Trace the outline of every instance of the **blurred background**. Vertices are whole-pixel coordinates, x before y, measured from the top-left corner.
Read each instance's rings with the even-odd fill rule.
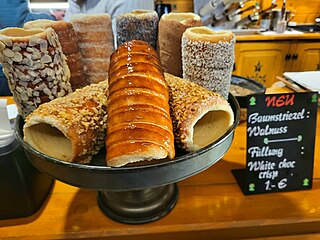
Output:
[[[270,27],[272,31],[271,20],[285,16],[286,20],[292,24],[316,23],[316,18],[320,16],[320,0],[310,0],[306,1],[296,0],[161,0],[155,0],[156,8],[160,15],[171,11],[176,12],[193,12],[199,14],[204,22],[204,25],[223,28],[252,28],[261,27],[268,27],[268,21],[262,21],[265,20],[270,20]],[[30,7],[33,12],[49,12],[57,10],[66,10],[68,7],[68,0],[30,0]]]
[[[49,13],[53,11],[61,10],[66,11],[69,5],[68,2],[68,0],[30,0],[30,9],[34,12],[45,12]]]

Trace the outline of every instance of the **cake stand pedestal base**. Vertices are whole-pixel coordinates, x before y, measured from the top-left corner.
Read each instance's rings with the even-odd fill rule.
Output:
[[[112,219],[121,223],[134,224],[141,224],[151,222],[160,219],[169,213],[174,207],[178,199],[178,188],[176,183],[154,188],[148,188],[140,190],[126,191],[98,191],[98,204],[103,213]]]

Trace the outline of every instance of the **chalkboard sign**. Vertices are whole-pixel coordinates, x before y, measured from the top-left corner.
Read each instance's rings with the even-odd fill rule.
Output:
[[[264,95],[252,95],[247,98],[247,127],[246,168],[232,171],[236,179],[244,194],[253,194],[307,189],[311,189],[312,185],[314,154],[317,108],[317,101],[318,95],[314,92],[308,92],[306,93],[296,93]]]

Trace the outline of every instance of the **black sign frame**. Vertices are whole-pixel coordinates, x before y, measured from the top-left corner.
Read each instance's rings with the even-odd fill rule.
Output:
[[[312,188],[313,178],[314,153],[318,104],[318,92],[307,92],[303,93],[265,94],[251,95],[247,97],[247,134],[246,157],[246,169],[231,170],[244,194],[248,195],[264,193],[292,191],[299,190],[307,190]]]

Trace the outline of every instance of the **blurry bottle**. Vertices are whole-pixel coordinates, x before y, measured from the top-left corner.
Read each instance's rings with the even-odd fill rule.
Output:
[[[155,6],[155,10],[158,14],[159,18],[160,19],[163,14],[167,14],[171,12],[172,9],[171,6],[172,8],[171,4],[163,4],[163,2],[161,1],[156,1]]]
[[[285,20],[286,18],[286,0],[283,0],[281,11],[281,16],[282,20]]]
[[[283,0],[281,11],[281,17],[277,23],[276,30],[277,33],[284,33],[286,29],[287,25],[286,16],[286,0]]]
[[[270,30],[271,18],[271,11],[269,11],[265,12],[265,13],[261,15],[260,27],[261,29],[265,29],[266,31]]]

